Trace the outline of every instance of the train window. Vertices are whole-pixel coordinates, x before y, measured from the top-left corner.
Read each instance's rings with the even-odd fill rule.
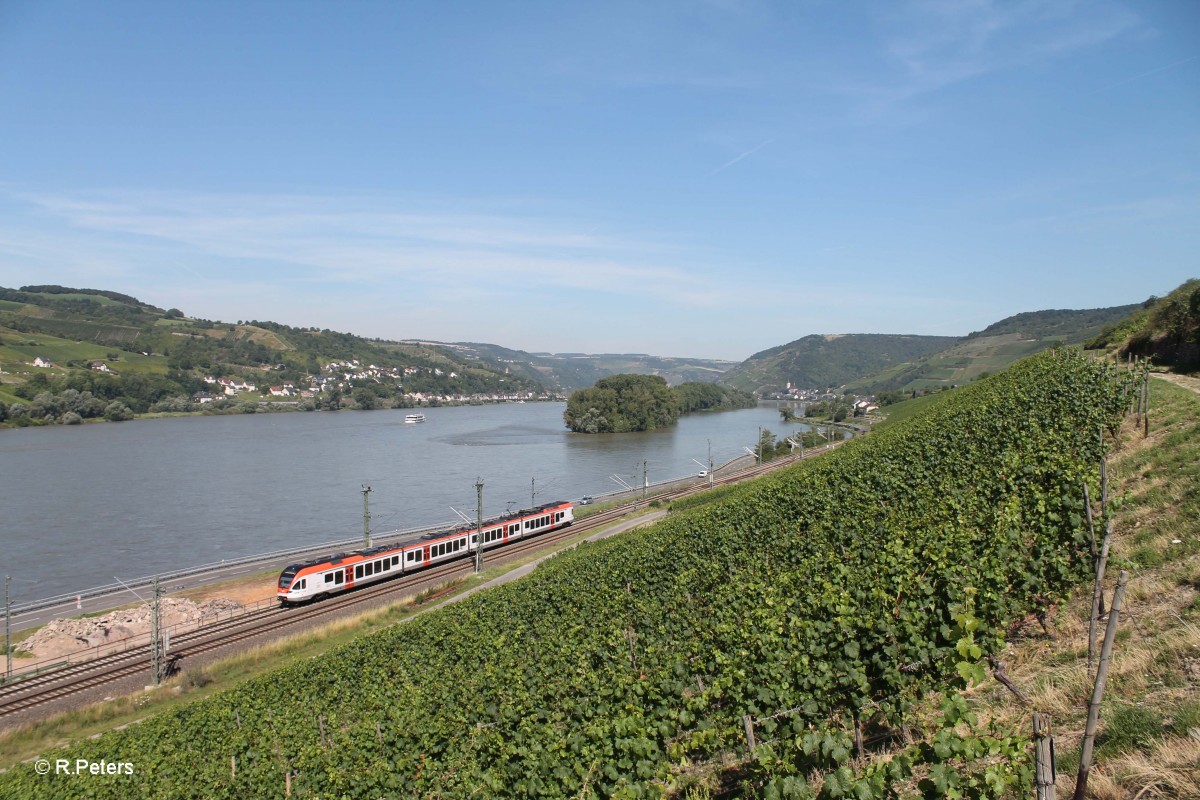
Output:
[[[391,557],[391,564],[394,566],[398,565],[400,560],[400,555],[396,555]]]
[[[360,564],[355,566],[355,570],[354,574],[356,579],[359,579],[363,577],[363,565]]]
[[[390,571],[391,565],[391,559],[387,558],[382,560],[381,565],[381,571]]]
[[[344,574],[342,570],[339,570],[334,573],[335,575],[335,584],[339,585],[343,583],[343,574]]]
[[[324,579],[324,583],[332,583],[334,580],[334,573],[329,573],[325,574]]]
[[[369,562],[364,565],[364,577],[368,577],[374,575],[373,563]]]
[[[306,587],[306,579],[302,579],[298,581],[292,588],[293,591],[297,591],[302,590]]]

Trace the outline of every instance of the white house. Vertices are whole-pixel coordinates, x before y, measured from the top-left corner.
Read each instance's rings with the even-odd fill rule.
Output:
[[[49,368],[53,367],[52,361],[39,357],[35,357],[33,362],[33,366],[40,368]]]

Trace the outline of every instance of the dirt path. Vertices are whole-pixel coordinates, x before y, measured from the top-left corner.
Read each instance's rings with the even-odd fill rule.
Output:
[[[1161,373],[1151,372],[1152,377],[1160,378],[1167,381],[1196,393],[1200,394],[1200,377],[1170,373]]]

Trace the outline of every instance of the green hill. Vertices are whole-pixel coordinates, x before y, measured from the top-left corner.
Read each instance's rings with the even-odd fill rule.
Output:
[[[1047,310],[1021,313],[1001,320],[980,331],[971,333],[942,350],[909,363],[896,365],[848,382],[844,388],[853,393],[868,394],[886,391],[927,391],[967,383],[984,375],[1002,370],[1022,358],[1057,344],[1082,344],[1103,329],[1137,309],[1136,304],[1108,308],[1077,310]]]
[[[758,392],[782,392],[788,383],[803,389],[821,389],[840,386],[887,369],[913,361],[940,350],[957,341],[957,337],[873,334],[812,335],[755,354],[722,376],[719,382],[745,391]]]
[[[121,293],[55,286],[28,286],[18,289],[0,288],[0,403],[28,408],[27,424],[55,418],[66,412],[56,406],[33,407],[30,403],[40,393],[85,392],[105,403],[118,402],[134,414],[157,410],[186,410],[192,393],[214,389],[204,378],[223,378],[256,385],[255,399],[273,385],[293,384],[297,389],[337,378],[319,406],[335,407],[352,394],[357,408],[399,402],[400,392],[442,395],[469,395],[544,391],[536,377],[508,374],[503,369],[437,345],[365,339],[351,334],[313,328],[297,328],[266,321],[223,322],[189,318],[177,309],[161,309]],[[90,401],[81,410],[73,400],[68,410],[99,417]],[[355,365],[331,371],[332,361]],[[53,366],[34,366],[37,359]],[[159,405],[171,399],[170,409]]]
[[[1085,345],[1090,349],[1113,348],[1123,357],[1130,355],[1152,358],[1155,363],[1190,370],[1200,368],[1200,279],[1190,279],[1163,298],[1152,297],[1139,306],[1134,306],[1127,317],[1106,328]]]

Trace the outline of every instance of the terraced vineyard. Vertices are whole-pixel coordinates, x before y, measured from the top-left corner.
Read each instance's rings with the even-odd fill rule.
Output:
[[[1019,743],[998,735],[972,737],[952,732],[964,712],[950,695],[944,735],[877,767],[852,770],[855,735],[875,739],[904,726],[915,699],[980,676],[980,660],[1001,645],[1005,621],[1053,604],[1089,571],[1089,541],[1083,516],[1082,483],[1093,482],[1106,431],[1120,419],[1133,381],[1128,372],[1057,349],[948,396],[924,414],[851,443],[827,457],[748,486],[723,502],[675,516],[649,530],[578,548],[543,565],[531,577],[179,710],[46,757],[131,762],[135,776],[40,776],[27,764],[0,775],[0,796],[11,797],[539,797],[650,797],[678,790],[700,771],[736,761],[744,792],[771,797],[815,796],[803,776],[823,770],[822,796],[885,797],[898,782],[921,778],[926,792],[995,796],[1029,779]],[[761,744],[747,757],[747,717]]]

